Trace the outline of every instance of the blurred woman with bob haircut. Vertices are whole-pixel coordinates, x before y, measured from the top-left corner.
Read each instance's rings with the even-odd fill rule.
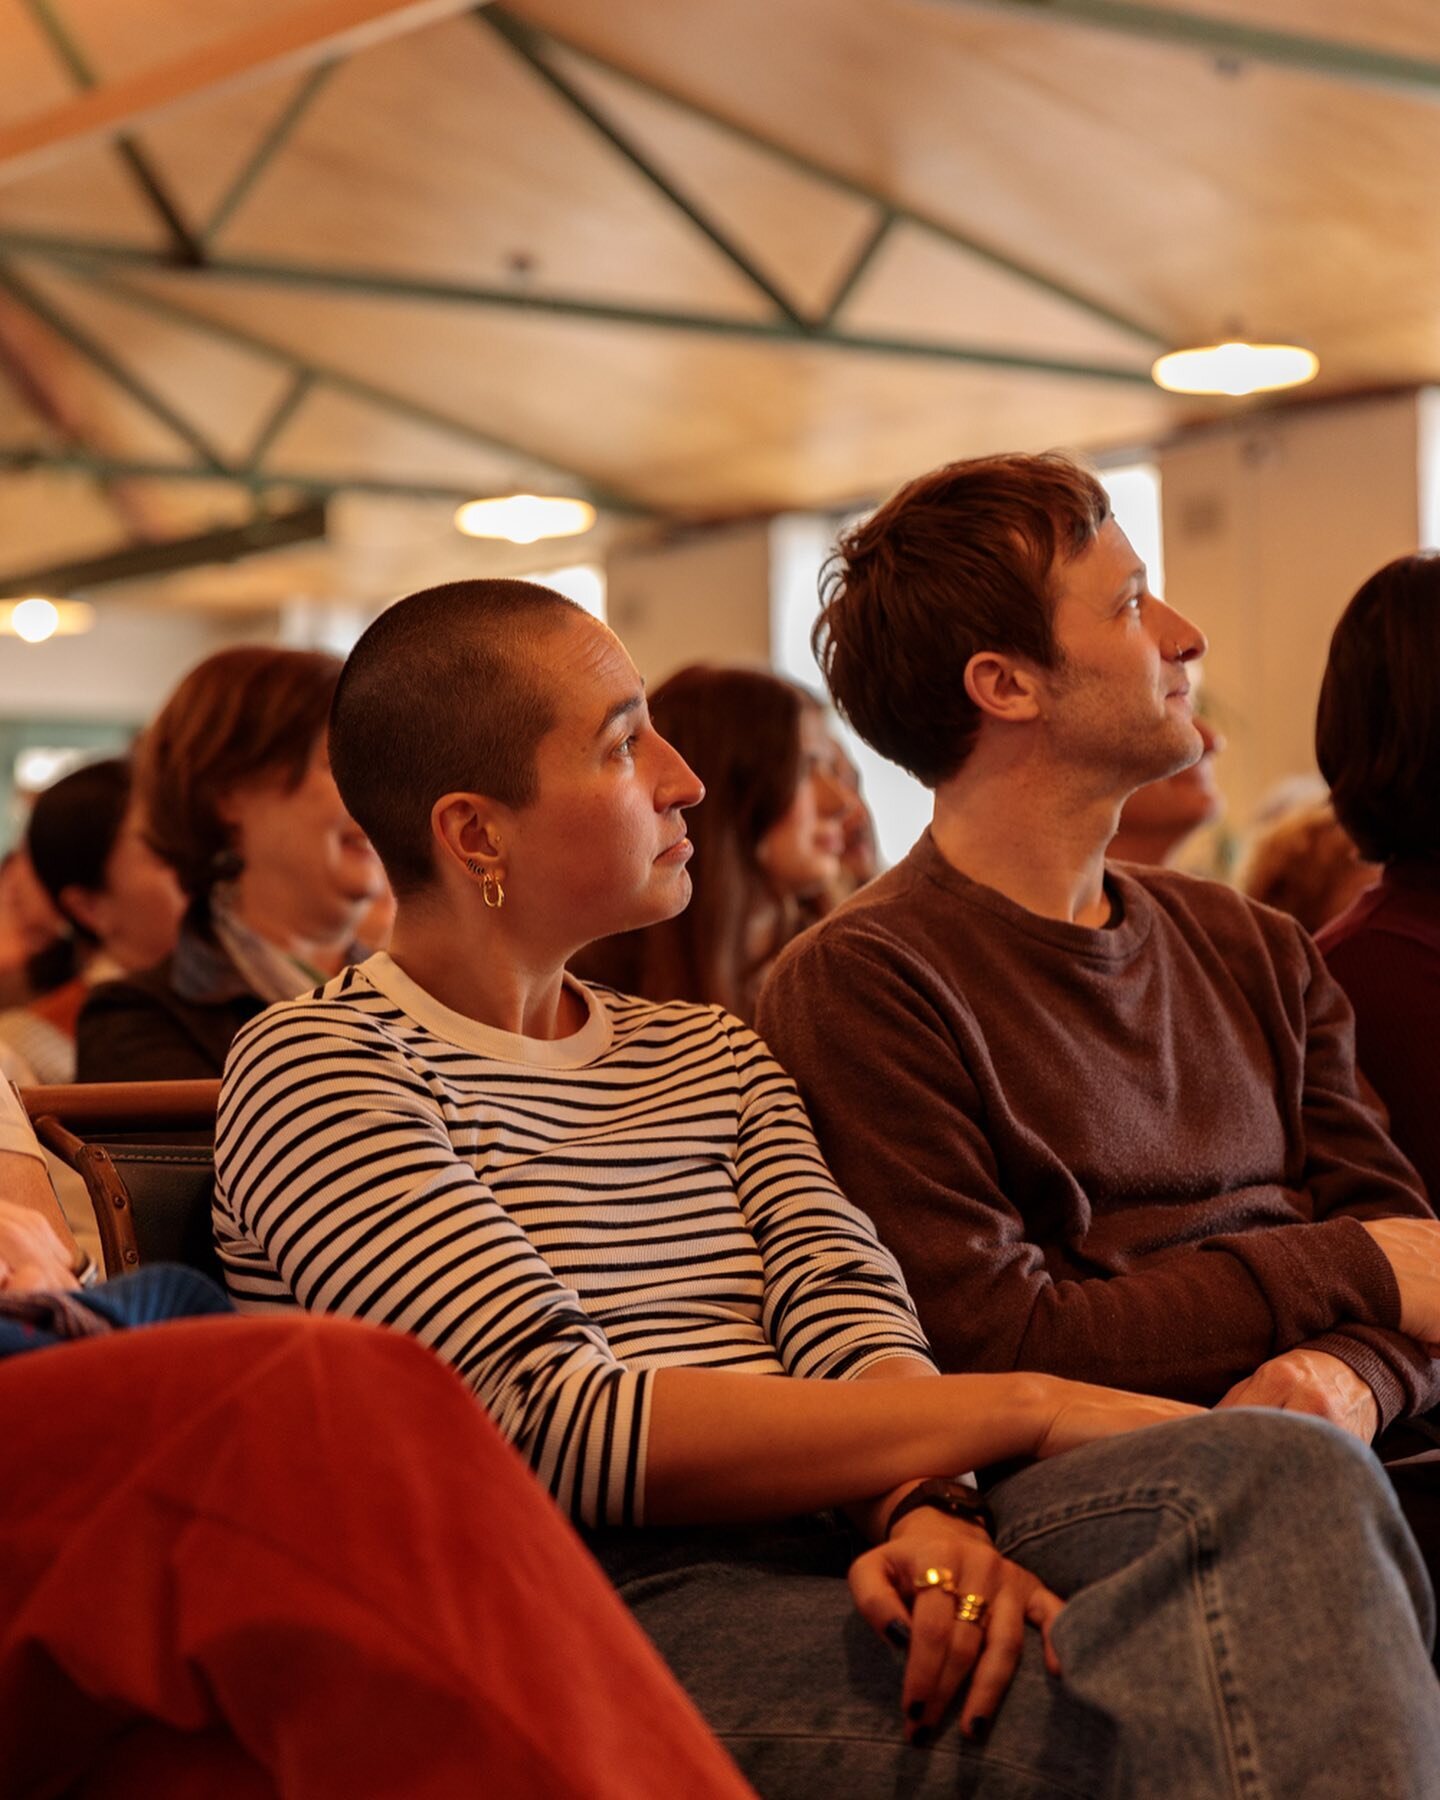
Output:
[[[751,1030],[718,1007],[631,999],[565,973],[588,940],[671,918],[690,898],[688,812],[702,785],[650,721],[641,680],[616,637],[561,596],[525,583],[472,581],[424,591],[382,613],[351,653],[332,710],[331,759],[342,794],[382,856],[399,901],[391,948],[246,1025],[227,1060],[217,1140],[216,1237],[231,1293],[243,1309],[294,1306],[367,1318],[413,1333],[453,1366],[567,1514],[760,1795],[1127,1795],[1186,1800],[1253,1792],[1426,1794],[1440,1765],[1440,1694],[1427,1658],[1432,1602],[1414,1544],[1365,1451],[1325,1423],[1261,1410],[1218,1413],[1031,1374],[938,1376],[894,1260],[830,1180],[795,1089]],[[536,1590],[564,1656],[566,1592]],[[979,1499],[966,1471],[1026,1463]]]
[[[385,886],[378,859],[343,806],[328,766],[324,730],[342,664],[329,654],[265,646],[243,646],[217,652],[187,674],[142,738],[135,757],[136,792],[149,843],[176,874],[189,904],[174,953],[153,971],[98,986],[80,1013],[77,1074],[82,1081],[216,1078],[237,1028],[268,1004],[318,986],[364,951],[355,941],[357,924]]]
[[[1367,580],[1350,601],[1333,634],[1318,707],[1315,751],[1338,817],[1364,857],[1383,866],[1379,881],[1317,937],[1320,948],[1355,1009],[1357,1062],[1389,1110],[1391,1134],[1418,1169],[1433,1199],[1440,1200],[1440,919],[1440,555],[1418,554],[1395,559]]]

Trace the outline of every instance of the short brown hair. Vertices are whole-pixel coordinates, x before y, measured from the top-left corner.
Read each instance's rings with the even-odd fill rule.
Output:
[[[553,698],[534,663],[522,655],[527,637],[586,614],[575,603],[543,585],[515,580],[465,580],[433,587],[396,602],[372,623],[349,654],[336,692],[330,720],[330,762],[345,806],[369,837],[397,894],[414,893],[431,883],[434,867],[430,814],[436,800],[446,793],[474,791],[515,809],[531,803],[536,793],[535,752],[556,720]]]
[[[202,900],[232,864],[235,836],[219,812],[225,796],[240,785],[277,779],[291,788],[298,785],[322,735],[341,665],[338,658],[324,653],[263,646],[243,646],[216,652],[186,675],[141,739],[135,755],[135,778],[150,845],[175,871],[187,895]]]
[[[1366,581],[1354,595],[1334,631],[1319,700],[1316,731],[1317,761],[1330,787],[1336,814],[1367,860],[1382,862],[1440,854],[1440,555],[1407,555],[1389,563]]]
[[[821,576],[822,607],[811,642],[838,708],[867,743],[932,787],[957,772],[972,746],[981,718],[964,687],[965,668],[976,653],[991,651],[1020,655],[1047,669],[1059,662],[1053,634],[1053,568],[1083,551],[1111,514],[1108,499],[1096,477],[1065,456],[1010,454],[949,464],[908,484],[869,517],[844,534]]]

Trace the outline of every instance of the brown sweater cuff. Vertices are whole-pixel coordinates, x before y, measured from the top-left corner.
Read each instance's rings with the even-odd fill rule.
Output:
[[[1398,1286],[1388,1260],[1357,1219],[1338,1217],[1311,1224],[1282,1225],[1270,1229],[1211,1238],[1204,1247],[1208,1251],[1224,1250],[1242,1262],[1264,1294],[1274,1320],[1275,1350],[1278,1354],[1351,1322],[1394,1329],[1399,1325],[1400,1299]]]
[[[1341,1333],[1329,1333],[1311,1340],[1305,1345],[1305,1349],[1324,1352],[1342,1361],[1372,1389],[1379,1414],[1376,1437],[1398,1419],[1408,1415],[1412,1409],[1405,1386],[1396,1372],[1373,1344]]]

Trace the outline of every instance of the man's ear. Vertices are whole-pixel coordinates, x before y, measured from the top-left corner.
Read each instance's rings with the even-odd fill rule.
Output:
[[[443,796],[432,806],[431,825],[439,856],[464,870],[471,861],[479,863],[503,880],[507,869],[508,837],[508,810],[482,796],[471,793],[452,793]]]
[[[1027,722],[1039,716],[1038,681],[1033,671],[1021,660],[996,652],[985,651],[972,656],[965,669],[964,683],[967,696],[984,716],[1011,723]]]

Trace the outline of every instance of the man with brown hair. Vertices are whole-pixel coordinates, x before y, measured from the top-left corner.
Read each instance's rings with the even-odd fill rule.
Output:
[[[838,1180],[898,1255],[942,1369],[1034,1369],[1206,1403],[1270,1405],[1320,1414],[1363,1439],[1440,1402],[1440,1373],[1427,1345],[1402,1333],[1399,1282],[1437,1282],[1440,1231],[1418,1181],[1356,1083],[1349,1006],[1299,927],[1219,885],[1163,870],[1107,866],[1106,853],[1127,795],[1196,761],[1203,749],[1191,712],[1190,667],[1206,650],[1204,634],[1153,594],[1097,480],[1062,457],[1006,456],[952,465],[914,482],[847,535],[827,571],[816,645],[838,707],[864,738],[935,790],[933,825],[906,859],[787,950],[762,994],[760,1028],[799,1082]]]

